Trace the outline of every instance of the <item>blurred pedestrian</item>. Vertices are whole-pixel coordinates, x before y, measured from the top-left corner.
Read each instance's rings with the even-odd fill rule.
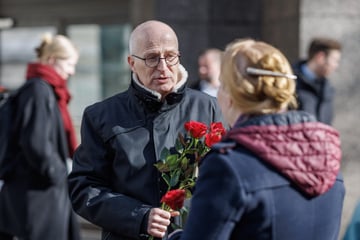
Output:
[[[334,102],[335,90],[328,77],[338,68],[341,57],[341,44],[336,40],[329,38],[314,38],[311,42],[308,49],[308,56],[307,60],[302,60],[295,64],[293,68],[295,75],[297,75],[297,86],[296,90],[299,106],[299,110],[302,110],[312,114],[321,122],[332,125],[334,115]]]
[[[75,73],[75,67],[78,61],[79,55],[77,50],[73,44],[67,37],[60,35],[53,36],[46,34],[36,52],[38,57],[36,62],[29,63],[27,67],[26,81],[25,86],[18,95],[14,122],[16,129],[13,137],[9,140],[14,150],[11,160],[13,166],[3,177],[4,184],[0,193],[0,239],[4,240],[16,238],[27,240],[72,240],[79,239],[79,231],[75,216],[68,197],[66,160],[71,156],[77,146],[75,133],[67,107],[71,96],[67,87],[67,79]]]
[[[198,68],[199,80],[193,88],[199,90],[208,94],[214,97],[216,97],[218,89],[220,85],[219,77],[222,52],[220,49],[213,48],[209,48],[202,52],[198,58]]]
[[[225,119],[232,127],[220,143],[213,146],[212,151],[202,160],[199,171],[199,176],[191,203],[190,214],[183,233],[179,231],[170,235],[170,239],[193,240],[203,239],[220,240],[255,239],[278,240],[337,240],[339,230],[345,191],[343,181],[339,174],[341,155],[340,142],[338,132],[330,126],[317,122],[313,116],[305,112],[287,110],[296,106],[295,93],[295,79],[288,61],[279,50],[266,43],[249,39],[240,39],[229,44],[225,51],[220,74],[221,86],[218,93],[218,100]]]
[[[4,86],[0,85],[0,102],[1,104],[1,100],[5,97],[5,93],[6,95],[8,91]]]
[[[6,92],[7,91],[6,88],[0,85],[0,94]]]

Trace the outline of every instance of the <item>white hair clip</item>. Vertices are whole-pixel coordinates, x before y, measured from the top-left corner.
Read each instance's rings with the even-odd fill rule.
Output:
[[[297,79],[297,76],[296,76],[292,74],[287,74],[276,72],[271,71],[267,70],[260,69],[256,68],[248,67],[246,69],[247,74],[252,75],[264,76],[268,76],[283,77],[291,79]]]

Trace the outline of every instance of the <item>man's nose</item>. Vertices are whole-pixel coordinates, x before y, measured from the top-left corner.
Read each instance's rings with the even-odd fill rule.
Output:
[[[165,58],[161,58],[160,57],[159,62],[157,66],[157,69],[162,70],[166,69],[167,68],[167,64]]]

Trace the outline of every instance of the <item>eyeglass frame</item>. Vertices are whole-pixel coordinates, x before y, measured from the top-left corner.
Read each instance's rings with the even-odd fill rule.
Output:
[[[146,60],[152,58],[143,58],[139,56],[132,54],[131,55],[131,56],[144,61],[145,65],[150,68],[154,68],[158,66],[162,58],[163,59],[164,59],[167,66],[173,66],[177,64],[177,62],[178,64],[181,56],[180,53],[176,53],[174,57],[176,56],[177,60],[175,63],[171,64],[170,65],[166,59],[168,57],[161,57],[157,56],[158,60],[156,65],[152,66],[150,66],[148,65]]]

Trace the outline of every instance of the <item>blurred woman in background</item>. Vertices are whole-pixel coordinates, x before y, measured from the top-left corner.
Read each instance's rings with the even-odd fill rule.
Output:
[[[79,234],[75,216],[72,211],[68,195],[67,182],[67,169],[66,160],[71,157],[77,145],[75,133],[67,106],[70,96],[67,86],[67,79],[75,73],[75,67],[78,61],[79,53],[73,44],[67,37],[60,35],[53,36],[45,35],[40,46],[36,49],[38,60],[29,64],[27,70],[26,81],[17,98],[16,110],[14,122],[16,129],[13,136],[9,140],[12,147],[11,162],[11,167],[5,175],[3,188],[0,194],[0,240],[16,238],[28,240],[66,240],[79,239]]]

